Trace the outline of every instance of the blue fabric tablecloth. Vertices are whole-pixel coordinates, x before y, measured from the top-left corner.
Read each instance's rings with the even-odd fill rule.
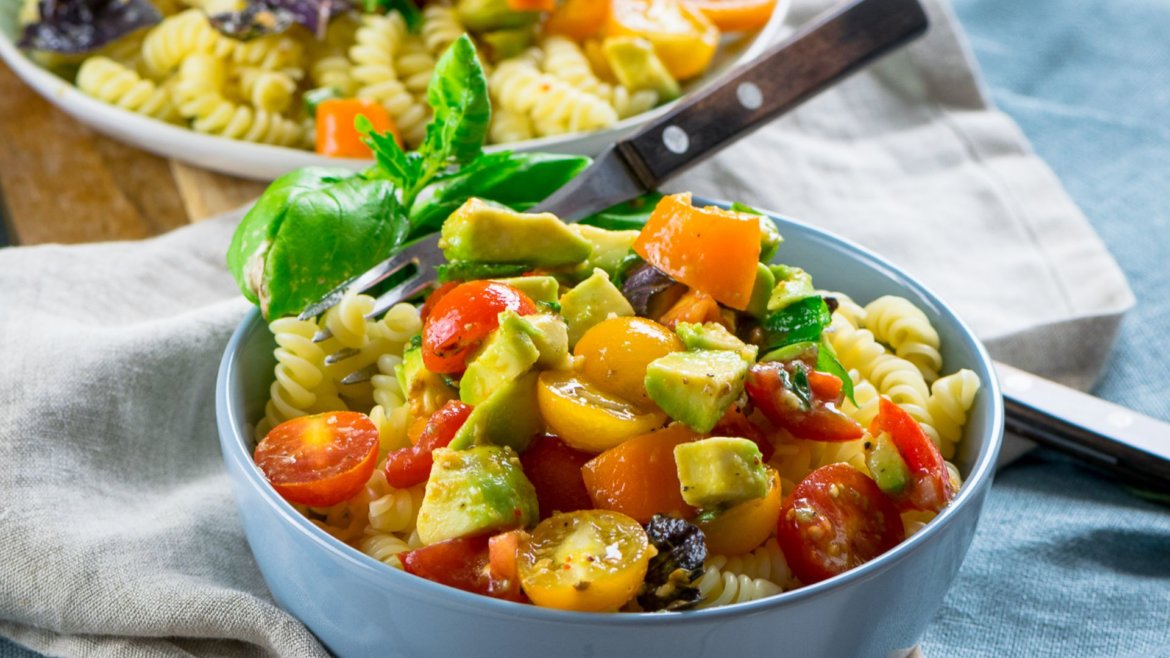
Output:
[[[1126,321],[1109,370],[1096,392],[1103,397],[1159,418],[1170,419],[1170,396],[1162,393],[1170,376],[1170,269],[1164,261],[1170,254],[1170,46],[1170,4],[1162,0],[1112,0],[1108,2],[1071,2],[1063,0],[954,0],[995,101],[1017,121],[1106,241],[1129,278],[1139,304]],[[979,656],[1170,657],[1170,508],[1147,503],[1054,453],[1038,451],[999,473],[974,543],[957,581],[922,644],[928,658]],[[25,658],[35,655],[0,637],[0,656]]]

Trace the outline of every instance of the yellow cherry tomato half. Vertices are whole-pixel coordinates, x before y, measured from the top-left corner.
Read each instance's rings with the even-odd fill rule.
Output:
[[[654,406],[646,391],[644,381],[647,367],[651,361],[670,353],[684,350],[684,345],[674,332],[653,320],[637,317],[616,317],[604,321],[589,329],[575,345],[573,354],[583,358],[582,374],[592,383],[604,391],[647,408]]]
[[[723,32],[737,32],[757,30],[765,26],[771,18],[778,0],[683,0],[684,4],[700,11]]]
[[[718,45],[720,34],[718,28],[703,14],[677,0],[613,0],[604,30],[605,36],[641,36],[652,43],[658,56],[674,78],[681,81],[701,74],[708,68]]]
[[[550,430],[571,447],[591,453],[598,453],[620,444],[628,438],[648,432],[662,425],[667,416],[659,410],[647,411],[627,401],[608,394],[575,374],[561,371],[547,371],[540,374],[537,389],[537,398],[540,411]]]
[[[656,553],[642,527],[637,521],[621,513],[601,510],[583,510],[575,512],[555,515],[537,525],[528,540],[521,546],[518,564],[521,587],[535,605],[566,610],[592,612],[615,611],[634,596],[645,577],[649,560]]]
[[[780,477],[776,471],[769,469],[771,487],[765,496],[745,501],[728,509],[709,521],[696,524],[704,533],[709,553],[721,555],[739,555],[747,553],[765,542],[775,530],[782,503],[782,489]]]

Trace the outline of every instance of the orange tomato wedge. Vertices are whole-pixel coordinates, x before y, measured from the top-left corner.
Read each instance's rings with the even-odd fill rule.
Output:
[[[677,80],[684,80],[701,74],[708,68],[717,48],[720,34],[718,28],[703,14],[677,0],[612,0],[611,10],[605,23],[604,36],[640,36],[650,41],[670,74]]]
[[[670,514],[688,518],[697,511],[682,499],[673,450],[675,446],[700,437],[684,425],[676,424],[660,430],[632,438],[600,454],[582,467],[584,482],[594,504],[597,508],[621,512],[644,524],[655,514]]]
[[[555,0],[507,0],[506,4],[508,8],[514,11],[552,11],[555,7]]]
[[[655,209],[634,243],[634,249],[638,255],[679,282],[709,294],[722,304],[738,310],[745,310],[751,299],[760,251],[760,225],[758,216],[711,207],[699,208],[691,206],[691,194],[685,193],[663,197]]]
[[[372,158],[372,152],[362,139],[354,124],[357,115],[363,115],[369,120],[375,131],[382,133],[390,132],[401,146],[401,140],[398,130],[388,112],[383,106],[371,100],[347,98],[325,100],[318,105],[316,112],[316,152],[330,157],[347,158]]]
[[[554,9],[544,23],[544,30],[549,34],[563,35],[575,40],[582,41],[594,35],[603,27],[610,12],[610,2],[603,0],[567,0]]]
[[[371,475],[375,466],[379,442],[378,429],[365,414],[345,411],[326,413],[292,419],[274,427],[255,449],[254,460],[276,491],[289,502],[318,507],[330,506],[348,500],[360,491]]]
[[[700,12],[724,32],[742,32],[758,30],[768,23],[776,7],[776,0],[683,0],[684,4]]]
[[[768,494],[763,497],[745,501],[729,508],[708,521],[699,523],[698,527],[703,531],[710,554],[727,555],[739,555],[749,552],[765,542],[775,530],[782,503],[781,479],[777,472],[769,468],[771,484]]]

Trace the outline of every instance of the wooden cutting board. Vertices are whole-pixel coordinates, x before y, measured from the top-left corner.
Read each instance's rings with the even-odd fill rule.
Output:
[[[265,184],[222,175],[156,156],[98,134],[45,101],[0,62],[0,208],[8,244],[23,245],[54,242],[71,243],[147,238],[252,201],[263,191]]]

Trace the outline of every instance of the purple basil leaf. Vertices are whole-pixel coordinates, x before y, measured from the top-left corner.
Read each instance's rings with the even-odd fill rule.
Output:
[[[18,45],[22,48],[40,51],[74,54],[91,52],[123,36],[139,29],[157,24],[163,18],[156,8],[147,0],[39,0],[40,20],[25,27]]]
[[[270,34],[284,33],[293,23],[299,23],[319,38],[323,38],[330,20],[335,16],[353,9],[353,3],[348,0],[251,0],[243,11],[237,12],[225,12],[210,17],[211,22],[221,33],[234,38],[246,40]]]
[[[676,283],[671,277],[649,264],[643,264],[630,272],[621,286],[621,291],[639,316],[645,316],[648,312],[650,301],[655,295],[672,286]]]

